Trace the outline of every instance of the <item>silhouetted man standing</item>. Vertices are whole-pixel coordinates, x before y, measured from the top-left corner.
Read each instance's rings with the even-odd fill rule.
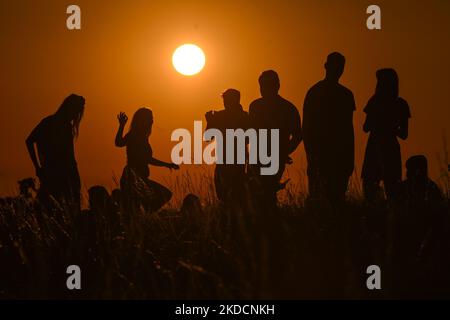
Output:
[[[269,70],[263,72],[259,78],[260,92],[262,97],[252,102],[249,109],[251,127],[257,130],[262,129],[279,129],[279,168],[277,174],[273,175],[261,175],[259,169],[260,165],[253,167],[252,174],[258,183],[252,187],[260,190],[252,190],[254,194],[259,194],[266,203],[276,204],[276,193],[281,187],[280,183],[286,164],[291,162],[289,155],[295,151],[302,139],[301,121],[299,113],[296,107],[290,102],[279,95],[280,83],[278,75],[274,70]],[[267,140],[267,147],[270,153],[270,142]],[[267,136],[270,137],[269,131]]]
[[[304,101],[303,125],[305,149],[307,155],[309,188],[310,198],[324,197],[334,203],[344,200],[349,180],[354,168],[354,144],[353,113],[355,109],[354,96],[350,90],[339,84],[339,80],[344,71],[345,59],[340,53],[334,52],[329,55],[325,64],[326,76],[324,80],[320,81],[309,90]]]
[[[222,94],[223,102],[225,110],[217,111],[210,111],[205,114],[207,122],[207,129],[217,129],[221,131],[224,138],[224,146],[227,145],[226,129],[240,129],[247,130],[249,126],[249,122],[248,113],[244,111],[240,103],[240,92],[235,89],[228,89]],[[237,163],[237,155],[238,151],[235,143],[234,158],[234,164],[216,164],[214,178],[217,197],[222,201],[226,203],[236,203],[242,201],[245,195],[246,165]],[[226,148],[223,149],[223,159],[226,159]]]

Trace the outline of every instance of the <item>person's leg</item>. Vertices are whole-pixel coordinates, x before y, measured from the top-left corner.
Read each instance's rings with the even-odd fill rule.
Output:
[[[77,168],[74,168],[73,170],[68,177],[68,181],[67,200],[68,203],[71,211],[73,211],[73,214],[78,214],[81,210],[81,179]]]
[[[147,179],[146,183],[150,190],[151,190],[151,194],[150,199],[145,199],[146,204],[150,206],[150,210],[154,212],[158,211],[161,207],[165,205],[170,200],[172,196],[172,192],[169,189],[162,185],[152,180]]]
[[[337,176],[330,177],[329,182],[330,180],[330,189],[329,194],[332,201],[337,203],[341,203],[345,202],[347,189],[348,189],[349,176],[343,175],[335,175]]]
[[[380,190],[379,181],[370,179],[369,178],[365,178],[364,180],[363,178],[363,190],[364,198],[368,201],[373,201],[379,198],[380,192]]]
[[[253,206],[257,214],[265,214],[274,211],[276,207],[277,203],[276,191],[277,191],[279,184],[279,180],[276,175],[272,176],[266,175],[258,175],[256,177],[257,181],[256,185],[258,189],[253,194],[253,200],[252,198]]]
[[[284,164],[286,163],[280,164],[277,174],[264,176],[265,178],[265,198],[267,199],[267,203],[269,207],[273,209],[276,208],[277,202],[278,202],[277,197],[277,193],[279,190],[280,183],[285,170],[286,164]]]
[[[395,179],[386,179],[384,182],[384,188],[386,196],[386,197],[388,200],[392,200],[395,196],[395,194],[398,189],[399,181]]]
[[[309,198],[314,199],[320,198],[321,194],[321,188],[322,182],[320,179],[319,171],[317,167],[310,165],[312,166],[308,166],[307,172],[308,178],[308,188]]]
[[[233,171],[228,180],[230,191],[230,196],[232,201],[242,206],[248,200],[247,189],[247,180],[245,170],[245,165],[237,165],[233,167]]]
[[[37,197],[39,201],[39,202],[43,207],[47,209],[51,209],[53,202],[52,204],[50,189],[50,183],[46,178],[42,177],[40,177],[40,183],[39,188],[37,193]]]
[[[223,165],[216,165],[214,175],[214,181],[217,198],[221,201],[225,201],[224,187],[223,183],[224,177],[224,170]]]
[[[217,196],[220,201],[227,202],[235,202],[239,201],[242,197],[245,190],[245,167],[240,165],[216,165],[214,180],[215,180],[215,187]]]
[[[333,172],[322,177],[322,183],[321,181],[323,187],[321,191],[321,196],[327,200],[330,204],[334,205],[339,202],[343,200],[345,196],[345,190],[343,187],[343,180],[341,176]]]
[[[123,220],[123,223],[127,225],[131,223],[133,217],[138,211],[140,205],[140,201],[135,191],[132,186],[136,183],[136,175],[132,173],[132,169],[131,169],[126,166],[123,171],[120,180],[121,207],[121,216]]]

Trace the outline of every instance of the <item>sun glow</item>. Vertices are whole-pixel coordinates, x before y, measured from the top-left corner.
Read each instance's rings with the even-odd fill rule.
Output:
[[[196,45],[192,44],[184,44],[177,48],[174,52],[172,58],[172,62],[175,69],[181,74],[187,76],[191,76],[197,74],[204,68],[206,59],[204,53],[201,48]]]

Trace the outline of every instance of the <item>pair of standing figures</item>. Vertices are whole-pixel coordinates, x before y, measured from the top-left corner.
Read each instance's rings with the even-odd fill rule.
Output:
[[[309,193],[311,197],[323,197],[333,201],[340,201],[344,199],[350,177],[354,169],[354,140],[353,115],[355,104],[353,93],[339,83],[345,64],[345,57],[336,52],[329,55],[325,64],[326,76],[308,91],[304,103],[303,128],[297,108],[279,95],[280,83],[277,73],[271,70],[263,72],[259,79],[261,97],[251,103],[248,115],[240,104],[240,93],[236,90],[228,90],[223,94],[225,110],[216,113],[206,113],[208,127],[222,129],[252,128],[257,129],[279,129],[279,152],[280,166],[277,174],[272,176],[262,176],[255,173],[261,165],[250,166],[234,165],[217,165],[215,175],[216,188],[219,198],[225,199],[231,194],[241,194],[243,182],[247,173],[255,178],[256,184],[249,186],[264,199],[276,202],[276,192],[283,186],[280,182],[286,165],[292,162],[290,155],[304,141],[308,164]],[[391,194],[394,187],[401,179],[401,156],[398,138],[406,139],[408,134],[408,119],[410,115],[408,104],[399,95],[398,77],[394,69],[382,69],[377,72],[377,87],[364,110],[367,115],[363,130],[370,133],[366,151],[362,173],[366,198],[375,198],[382,180],[387,196]],[[63,200],[79,209],[81,184],[74,152],[74,143],[84,111],[85,98],[73,94],[66,98],[56,113],[42,120],[30,134],[26,142],[31,159],[41,183],[40,196],[42,200],[53,198],[59,201]],[[117,147],[127,147],[127,164],[121,177],[121,187],[129,197],[130,201],[138,201],[151,210],[157,210],[170,199],[171,193],[167,188],[149,179],[149,165],[178,169],[177,165],[155,159],[149,142],[153,121],[152,111],[142,107],[134,114],[129,131],[124,136],[124,129],[127,119],[125,113],[118,114],[119,128],[115,142]]]
[[[304,104],[304,118],[303,123],[305,148],[308,159],[308,170],[310,194],[316,195],[321,193],[326,195],[330,200],[339,201],[345,197],[349,179],[354,169],[354,144],[353,113],[355,109],[355,103],[353,93],[338,82],[343,73],[346,59],[339,53],[331,53],[325,63],[326,77],[308,91]],[[408,123],[410,116],[410,111],[407,102],[399,96],[399,81],[397,73],[392,69],[381,69],[376,72],[377,83],[374,95],[369,100],[363,111],[367,114],[363,127],[364,132],[369,134],[362,171],[363,186],[365,198],[371,200],[376,198],[380,191],[380,183],[383,182],[386,196],[391,199],[396,187],[402,178],[402,164],[400,146],[397,138],[405,140],[408,136]]]

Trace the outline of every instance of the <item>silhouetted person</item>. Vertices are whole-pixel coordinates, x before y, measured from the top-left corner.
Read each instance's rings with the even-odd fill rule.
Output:
[[[434,204],[438,204],[443,200],[443,196],[437,184],[428,177],[428,165],[427,158],[423,155],[417,155],[409,158],[406,162],[406,167],[407,171],[406,173],[407,179],[401,182],[398,186],[395,191],[396,198],[402,202],[424,202],[426,201]]]
[[[179,169],[178,165],[171,163],[164,162],[153,157],[153,152],[148,140],[151,134],[153,122],[153,115],[151,110],[147,108],[141,108],[134,114],[129,131],[124,137],[123,134],[124,128],[128,119],[125,113],[118,114],[119,128],[114,142],[117,147],[126,147],[127,159],[127,164],[123,172],[120,182],[122,191],[127,199],[132,201],[136,205],[143,205],[146,210],[153,211],[157,211],[166,203],[171,199],[172,194],[170,190],[158,183],[149,179],[150,172],[149,165],[164,167],[171,169]]]
[[[190,216],[194,215],[198,215],[202,213],[203,211],[201,203],[199,197],[194,194],[188,194],[183,200],[182,206],[181,209],[181,214]]]
[[[37,190],[35,183],[35,179],[33,178],[28,178],[18,181],[19,187],[19,192],[21,197],[25,199],[33,199],[34,195]]]
[[[354,169],[354,144],[353,113],[355,109],[355,103],[353,93],[338,82],[344,70],[345,58],[339,53],[335,52],[328,55],[325,65],[326,74],[325,79],[320,81],[309,90],[304,100],[303,126],[304,140],[308,166],[307,168],[309,192],[311,198],[324,198],[333,203],[344,201],[349,179]]]
[[[111,236],[116,235],[120,232],[120,219],[118,207],[116,206],[112,197],[108,192],[105,187],[101,186],[93,186],[88,190],[89,200],[89,205],[90,213],[93,214],[98,222],[97,223],[100,227],[99,233],[104,237],[107,235]]]
[[[188,194],[183,200],[182,206],[180,210],[180,214],[184,223],[185,228],[191,227],[194,225],[199,225],[203,216],[203,209],[199,197],[194,194]]]
[[[397,137],[405,140],[408,136],[408,120],[410,117],[410,110],[407,102],[403,99],[399,97],[399,80],[396,72],[392,69],[381,69],[376,72],[377,82],[375,93],[373,97],[369,100],[364,110],[366,114],[366,118],[363,129],[369,134],[362,171],[363,187],[366,199],[373,200],[380,192],[380,182],[383,182],[386,195],[389,199],[397,184],[401,181],[402,175],[402,166],[400,146]]]
[[[280,83],[278,75],[274,70],[263,71],[259,78],[260,93],[262,97],[252,102],[249,107],[250,127],[257,130],[262,129],[279,129],[279,169],[276,175],[260,175],[260,168],[261,164],[250,167],[252,176],[258,181],[257,187],[261,190],[252,190],[260,195],[264,202],[276,203],[276,193],[282,185],[280,181],[284,172],[286,164],[293,162],[289,156],[294,152],[302,140],[302,132],[300,115],[296,107],[290,102],[279,95]],[[267,147],[270,153],[270,141],[267,141]],[[267,136],[270,137],[270,131]]]
[[[89,208],[94,211],[98,212],[102,212],[104,214],[113,209],[114,205],[112,197],[109,194],[105,187],[101,186],[94,186],[89,188],[88,192],[89,198]]]
[[[222,94],[223,102],[225,110],[219,111],[210,111],[206,113],[205,117],[207,121],[207,129],[215,128],[221,131],[223,136],[223,156],[224,164],[216,164],[214,180],[217,197],[224,202],[237,202],[245,197],[246,168],[246,164],[237,164],[237,152],[244,152],[247,154],[246,150],[237,150],[237,143],[235,143],[234,154],[234,164],[226,164],[226,146],[227,144],[226,129],[240,129],[247,130],[249,126],[249,122],[248,113],[244,111],[240,103],[240,91],[233,89],[228,89]]]
[[[439,268],[429,269],[429,263],[437,264],[443,252],[449,252],[445,249],[448,235],[445,229],[445,222],[448,215],[448,208],[444,205],[443,196],[438,186],[428,176],[428,165],[426,157],[422,155],[416,155],[406,160],[407,178],[396,186],[391,195],[391,203],[395,213],[392,218],[392,253],[395,279],[399,296],[418,295],[426,295],[431,292],[435,292],[437,287],[442,284],[442,274],[438,274]]]
[[[64,202],[76,210],[80,210],[80,194],[81,184],[74,151],[74,140],[78,135],[80,123],[84,113],[85,99],[79,95],[72,94],[65,99],[59,108],[56,113],[42,120],[33,130],[27,139],[26,144],[37,175],[40,181],[40,185],[39,196],[42,201],[47,202],[50,196],[59,202]]]

